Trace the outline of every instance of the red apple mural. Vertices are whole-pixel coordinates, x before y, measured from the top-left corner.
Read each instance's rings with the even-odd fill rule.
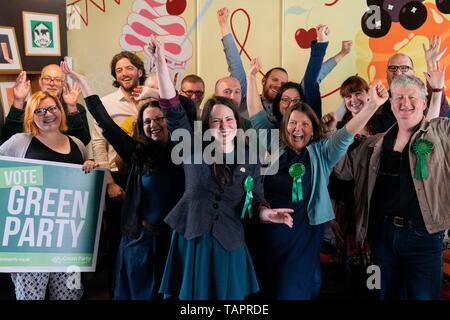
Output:
[[[308,30],[308,31],[302,28],[301,28],[296,31],[295,36],[296,41],[299,46],[303,49],[307,49],[311,47],[312,40],[313,41],[317,39],[317,32],[315,28],[312,28]]]

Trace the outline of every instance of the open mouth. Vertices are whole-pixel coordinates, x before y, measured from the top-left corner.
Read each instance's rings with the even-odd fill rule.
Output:
[[[298,142],[299,142],[303,141],[304,137],[304,135],[300,133],[293,133],[292,135],[293,141]]]
[[[122,82],[127,83],[132,82],[132,78],[128,77],[123,77],[121,80]]]

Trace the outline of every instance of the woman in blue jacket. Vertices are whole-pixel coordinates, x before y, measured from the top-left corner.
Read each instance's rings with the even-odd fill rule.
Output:
[[[344,128],[325,138],[321,123],[315,112],[306,104],[300,102],[292,105],[284,111],[280,128],[280,149],[276,158],[271,159],[271,166],[277,165],[279,169],[276,174],[264,176],[264,189],[266,198],[271,206],[292,208],[294,212],[292,215],[294,223],[292,229],[288,229],[281,225],[261,225],[255,254],[258,258],[261,274],[260,279],[263,293],[266,298],[279,299],[311,299],[317,283],[314,278],[319,267],[319,257],[323,231],[323,223],[333,219],[334,215],[327,188],[329,176],[334,166],[345,153],[348,147],[353,141],[354,135],[362,129],[378,108],[388,97],[386,89],[379,82],[370,89],[370,101],[367,107],[349,121]],[[263,110],[257,91],[256,76],[262,66],[256,58],[252,63],[247,75],[248,83],[247,91],[248,107],[256,111]],[[261,126],[264,121],[252,124],[259,129],[268,129],[271,125]]]

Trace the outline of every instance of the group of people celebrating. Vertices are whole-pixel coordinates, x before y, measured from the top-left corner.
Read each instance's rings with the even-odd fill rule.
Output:
[[[107,190],[106,235],[110,247],[111,291],[114,299],[152,300],[165,299],[196,300],[233,299],[260,299],[303,300],[316,299],[322,285],[320,253],[325,228],[331,228],[341,249],[352,240],[359,254],[366,249],[381,272],[381,285],[377,292],[380,299],[439,299],[442,280],[442,243],[444,232],[450,225],[450,190],[447,186],[450,179],[450,121],[444,91],[445,70],[438,64],[446,49],[440,50],[440,37],[433,37],[424,51],[427,63],[426,86],[415,74],[412,59],[401,52],[391,56],[387,64],[388,91],[379,79],[370,85],[360,76],[350,76],[340,85],[344,114],[338,122],[336,113],[321,114],[320,82],[351,49],[351,41],[343,41],[339,54],[323,62],[331,30],[319,24],[304,77],[296,82],[289,81],[287,71],[280,67],[270,69],[262,79],[263,92],[259,95],[256,77],[263,67],[259,58],[252,60],[246,72],[228,26],[228,9],[222,7],[217,14],[230,75],[216,81],[214,95],[203,103],[204,81],[197,75],[185,76],[178,92],[171,80],[162,43],[152,36],[146,50],[153,55],[155,70],[147,77],[141,60],[131,52],[120,52],[111,60],[111,71],[117,91],[101,98],[92,90],[86,77],[70,69],[65,62],[43,68],[39,83],[41,88],[24,104],[31,87],[24,71],[18,76],[14,90],[14,102],[3,129],[4,142],[0,147],[0,155],[82,164],[87,173],[99,166],[109,169]],[[60,273],[12,273],[17,299],[44,299],[47,293],[51,299],[80,299],[84,290],[64,287],[67,275]],[[210,132],[215,146],[212,163],[201,157],[210,144],[183,149],[182,164],[172,160],[178,144],[170,137],[181,129],[195,136],[196,121],[201,121],[201,135]],[[265,141],[266,163],[250,162],[250,147],[241,133],[249,130],[279,132]],[[80,93],[95,121],[94,130],[90,131],[84,107],[76,103]],[[87,154],[85,145],[92,141],[93,157]],[[67,85],[66,76],[74,80],[73,88]],[[337,208],[343,208],[335,220]],[[243,144],[245,153],[239,153]]]

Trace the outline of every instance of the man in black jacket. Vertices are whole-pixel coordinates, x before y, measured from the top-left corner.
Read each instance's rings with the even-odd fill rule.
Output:
[[[40,90],[52,93],[59,97],[66,115],[68,128],[66,134],[74,136],[81,140],[86,146],[91,139],[87,117],[85,108],[81,105],[77,103],[78,98],[80,94],[80,90],[77,84],[70,88],[65,79],[65,76],[59,66],[55,64],[51,64],[46,66],[42,69],[39,81]],[[29,95],[31,91],[30,80],[27,80],[26,71],[22,71],[17,78],[14,86],[13,95],[14,100],[6,119],[2,134],[2,141],[5,141],[13,135],[17,133],[23,132],[23,120],[26,104],[26,99]]]

